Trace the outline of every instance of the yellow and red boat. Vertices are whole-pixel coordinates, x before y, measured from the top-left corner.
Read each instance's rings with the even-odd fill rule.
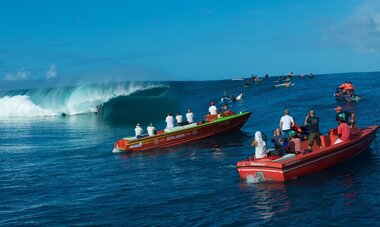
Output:
[[[226,132],[240,129],[248,119],[252,112],[241,112],[237,114],[229,110],[221,114],[215,115],[206,115],[204,121],[176,127],[175,128],[158,131],[156,135],[152,136],[146,136],[142,138],[129,137],[121,139],[114,144],[113,152],[138,151],[142,151],[154,148],[163,148],[177,145],[208,137]]]

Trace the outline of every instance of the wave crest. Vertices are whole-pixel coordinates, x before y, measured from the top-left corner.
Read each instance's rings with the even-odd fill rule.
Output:
[[[128,96],[137,92],[158,88],[168,88],[168,85],[149,83],[114,83],[110,84],[102,84],[71,87],[67,87],[47,89],[26,90],[3,92],[0,96],[0,116],[5,117],[26,117],[49,116],[56,116],[64,113],[67,115],[72,115],[96,112],[97,110],[97,106],[101,106],[115,98],[123,96]]]

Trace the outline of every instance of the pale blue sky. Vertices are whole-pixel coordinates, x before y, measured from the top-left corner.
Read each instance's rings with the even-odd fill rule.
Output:
[[[380,71],[380,0],[360,1],[356,0],[262,1],[203,0],[195,1],[83,1],[15,1],[2,1],[0,12],[0,88],[8,87],[65,84],[70,83],[121,80],[202,80],[231,78],[259,74],[281,75],[292,71],[296,73],[322,73]]]

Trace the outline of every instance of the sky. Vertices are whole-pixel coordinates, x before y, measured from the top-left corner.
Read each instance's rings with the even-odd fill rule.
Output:
[[[194,0],[190,1],[170,0],[153,1],[141,0],[137,1],[75,0],[38,0],[32,1],[2,0],[0,10],[0,89],[9,88],[21,88],[95,82],[104,82],[124,80],[211,80],[246,77],[252,74],[276,76],[286,74],[292,71],[296,74],[324,74],[328,73],[380,71],[380,1],[374,0],[270,0],[266,1],[250,0]]]

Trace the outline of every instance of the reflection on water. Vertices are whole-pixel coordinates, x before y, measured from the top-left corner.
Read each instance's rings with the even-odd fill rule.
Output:
[[[278,182],[262,182],[257,184],[253,184],[239,183],[240,189],[244,191],[251,208],[257,212],[252,212],[252,214],[258,214],[260,219],[264,220],[270,220],[274,216],[284,214],[290,209],[290,204],[286,186],[284,183]]]

